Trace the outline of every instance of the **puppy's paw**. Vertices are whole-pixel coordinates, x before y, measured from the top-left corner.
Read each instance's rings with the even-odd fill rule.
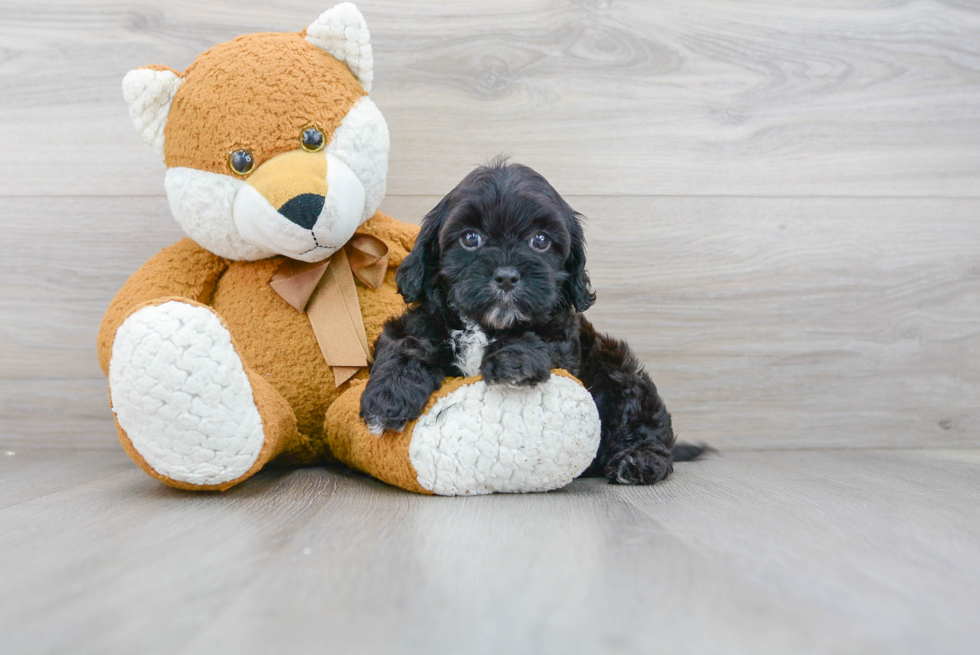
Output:
[[[401,431],[409,421],[416,419],[421,413],[429,397],[428,390],[406,384],[400,387],[378,384],[371,385],[370,379],[361,397],[360,415],[374,435],[381,436],[386,430]]]
[[[512,348],[504,347],[486,355],[481,366],[481,373],[485,381],[490,384],[512,384],[522,386],[530,386],[542,383],[550,379],[551,369],[551,362],[547,354],[540,351],[523,348]]]
[[[606,465],[604,472],[606,477],[613,483],[634,485],[646,485],[655,483],[664,479],[672,472],[672,463],[671,459],[648,445],[641,444],[616,453]]]

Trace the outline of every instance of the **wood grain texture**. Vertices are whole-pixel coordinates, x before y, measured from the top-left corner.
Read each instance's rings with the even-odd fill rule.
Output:
[[[507,1],[496,3],[360,1],[372,29],[377,60],[376,100],[389,119],[393,144],[386,212],[415,221],[483,157],[503,150],[536,167],[590,219],[590,265],[601,301],[590,314],[599,326],[629,340],[653,372],[685,438],[722,442],[728,447],[980,445],[980,261],[975,244],[980,240],[980,9],[967,2],[814,2],[790,7],[778,2]],[[115,447],[116,440],[93,345],[101,316],[116,290],[149,256],[181,237],[162,195],[163,166],[135,134],[120,96],[120,79],[133,66],[158,62],[182,69],[211,44],[254,30],[298,30],[322,9],[303,2],[128,3],[2,0],[0,75],[0,262],[0,445]]]
[[[905,200],[773,199],[595,199],[577,201],[577,208],[592,217],[590,261],[600,301],[590,313],[594,323],[633,343],[677,417],[676,429],[684,438],[718,440],[733,436],[742,447],[831,446],[919,446],[935,444],[980,444],[980,236],[976,201],[943,203]]]
[[[113,450],[67,450],[56,458],[48,451],[31,448],[14,450],[6,449],[0,450],[0,509],[38,498],[123,471],[132,470],[133,464],[121,449]]]
[[[423,1],[360,0],[373,35],[376,60],[375,100],[389,120],[393,139],[390,191],[395,194],[443,194],[484,157],[504,151],[541,170],[569,194],[977,196],[980,150],[980,8],[974,2],[920,1],[721,2],[717,0],[581,0]],[[135,133],[121,99],[120,82],[129,69],[157,62],[182,70],[205,48],[246,32],[302,29],[331,3],[224,1],[201,4],[146,0],[124,3],[84,0],[3,0],[0,81],[0,195],[100,195],[161,193],[163,167]]]
[[[548,494],[455,498],[419,497],[360,477],[323,469],[265,472],[226,494],[190,494],[166,488],[134,469],[119,473],[109,455],[99,478],[0,510],[0,627],[3,653],[201,653],[228,652],[515,653],[677,652],[682,653],[974,653],[980,646],[974,614],[980,599],[980,450],[740,452],[680,465],[668,482],[648,488],[623,488],[591,479]],[[50,466],[75,467],[73,452],[47,451]],[[0,487],[0,507],[12,489]]]
[[[4,634],[2,653],[171,653],[224,610],[224,604],[256,574],[265,559],[288,542],[293,532],[330,498],[335,479],[322,471],[268,472],[236,494],[194,494],[164,487],[131,465],[127,469],[66,490],[1,510],[0,562],[0,621]],[[56,460],[63,468],[74,453],[60,450]]]
[[[707,198],[567,198],[588,217],[589,264],[599,303],[587,314],[599,328],[629,341],[644,361],[668,403],[682,438],[707,440],[723,447],[906,447],[980,444],[980,224],[976,200]],[[0,284],[0,446],[60,445],[117,447],[104,379],[97,365],[94,345],[101,314],[126,277],[159,249],[180,238],[163,197],[0,199],[2,213],[15,218],[0,253],[12,270]],[[385,210],[414,222],[437,201],[436,197],[388,198]],[[46,261],[47,253],[72,247],[76,256],[67,262]],[[28,220],[34,212],[53,217],[59,229]]]

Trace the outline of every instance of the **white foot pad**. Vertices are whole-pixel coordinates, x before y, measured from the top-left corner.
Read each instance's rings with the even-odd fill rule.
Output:
[[[245,474],[257,460],[264,441],[262,421],[254,402],[250,383],[226,329],[214,313],[205,308],[177,301],[142,308],[127,318],[116,334],[110,363],[109,380],[113,410],[136,450],[156,472],[171,479],[192,484],[213,485],[231,481]]]
[[[582,385],[567,377],[552,375],[549,381],[530,388],[487,385],[483,380],[463,387],[438,401],[416,424],[409,448],[409,455],[421,486],[439,495],[471,495],[501,492],[538,492],[561,488],[584,471],[595,457],[600,439],[599,416],[591,395]]]

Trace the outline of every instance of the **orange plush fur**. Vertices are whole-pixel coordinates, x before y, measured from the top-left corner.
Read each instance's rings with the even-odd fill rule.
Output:
[[[128,280],[112,302],[103,319],[98,341],[100,366],[108,376],[113,339],[120,324],[138,308],[178,298],[209,306],[221,316],[250,375],[268,385],[269,409],[293,417],[269,416],[271,425],[285,424],[288,429],[272,432],[264,463],[275,459],[284,464],[310,464],[333,460],[323,425],[327,410],[341,394],[368,377],[364,368],[349,382],[335,388],[333,372],[323,359],[307,317],[287,305],[269,286],[269,280],[285,258],[275,257],[254,262],[230,261],[216,256],[186,238],[152,258]],[[401,223],[379,212],[358,230],[379,237],[390,247],[389,269],[383,286],[375,291],[359,283],[357,289],[368,342],[374,344],[385,320],[402,312],[405,306],[396,289],[394,278],[398,265],[411,248],[418,230],[417,226]],[[122,446],[146,471],[175,487],[199,489],[201,485],[184,484],[162,477],[145,464],[117,422]],[[375,457],[379,446],[395,446],[367,433],[366,427],[362,438]],[[347,402],[353,409],[345,419],[357,422],[357,403]],[[213,488],[229,488],[240,479]],[[258,465],[243,480],[260,469]],[[356,450],[345,445],[345,453]]]
[[[350,381],[336,388],[333,373],[324,360],[306,315],[287,305],[268,284],[284,258],[276,256],[255,261],[231,261],[210,252],[186,238],[152,258],[126,282],[105,314],[98,339],[100,366],[108,376],[115,333],[127,317],[143,307],[177,299],[211,308],[222,320],[245,367],[267,436],[260,457],[243,477],[215,485],[190,484],[158,474],[137,451],[122,427],[116,424],[123,447],[147,472],[173,486],[191,489],[226,489],[247,478],[268,462],[297,465],[334,460],[324,425],[327,409],[351,386],[359,386],[368,375],[364,368]],[[346,65],[305,39],[306,30],[298,33],[262,33],[245,35],[207,50],[180,75],[182,83],[170,107],[165,129],[165,162],[168,167],[185,167],[228,176],[228,152],[240,148],[252,151],[256,169],[274,156],[298,149],[297,135],[313,124],[322,130],[327,142],[356,101],[367,94]],[[389,266],[383,286],[376,290],[356,283],[368,343],[374,343],[386,319],[402,312],[405,306],[394,285],[396,268],[412,247],[418,229],[378,212],[357,231],[378,237],[389,247]],[[425,492],[404,469],[408,464],[404,445],[382,442],[364,430],[363,441],[380,471],[402,469],[396,481],[413,490]],[[344,460],[364,462],[348,431],[337,430],[344,435]],[[345,421],[358,423],[356,397],[351,396]],[[165,66],[149,66],[150,70],[169,71]]]
[[[165,161],[168,167],[183,166],[221,174],[228,173],[227,155],[229,150],[243,148],[252,151],[257,167],[275,155],[297,149],[296,136],[306,127],[317,124],[328,141],[350,109],[365,93],[347,67],[329,54],[306,41],[303,33],[262,33],[245,35],[215,46],[198,57],[182,75],[185,85],[172,104],[165,131],[167,147]]]

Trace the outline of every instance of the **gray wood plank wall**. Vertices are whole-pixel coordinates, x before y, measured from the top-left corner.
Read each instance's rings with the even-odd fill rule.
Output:
[[[980,3],[961,1],[865,1],[575,0],[360,1],[373,35],[376,63],[375,100],[389,121],[393,139],[386,212],[414,222],[475,165],[501,151],[538,169],[589,219],[590,267],[600,300],[590,314],[600,327],[628,339],[642,356],[672,409],[680,436],[732,448],[977,446],[980,435]],[[300,30],[331,3],[231,1],[201,3],[0,0],[0,446],[114,447],[115,437],[94,346],[98,322],[114,292],[149,256],[180,237],[163,193],[163,166],[137,136],[121,99],[120,80],[130,68],[158,62],[182,70],[206,47],[245,32]]]

